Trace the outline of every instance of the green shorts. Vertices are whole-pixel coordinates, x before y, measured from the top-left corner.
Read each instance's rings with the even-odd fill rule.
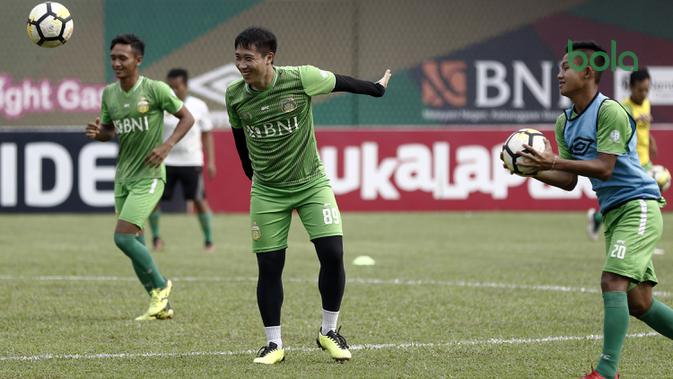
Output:
[[[252,246],[253,252],[259,253],[285,249],[293,211],[296,209],[303,224],[311,240],[321,237],[343,235],[340,213],[328,178],[322,177],[304,185],[288,188],[274,188],[257,183],[253,183],[251,194],[250,209],[250,215]]]
[[[114,189],[115,195],[115,210],[119,220],[124,220],[137,226],[142,230],[145,221],[153,210],[160,199],[163,192],[165,183],[163,179],[158,178],[152,179],[142,179],[126,182],[119,182],[115,181]]]
[[[617,274],[631,279],[632,283],[651,282],[656,285],[657,280],[652,261],[652,256],[657,243],[662,236],[663,228],[663,221],[660,208],[664,203],[656,200],[645,200],[635,199],[611,210],[604,216],[605,224],[606,258],[603,271]]]

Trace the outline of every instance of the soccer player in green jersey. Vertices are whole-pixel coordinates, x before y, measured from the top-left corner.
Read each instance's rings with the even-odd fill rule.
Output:
[[[296,210],[315,247],[320,264],[318,285],[322,301],[322,322],[317,339],[318,345],[337,361],[345,361],[352,358],[346,340],[336,327],[345,285],[341,218],[330,183],[318,154],[314,130],[311,103],[312,96],[338,91],[383,96],[390,77],[389,69],[377,83],[364,81],[318,69],[312,66],[280,67],[274,65],[277,42],[273,33],[263,28],[251,27],[240,33],[234,41],[236,66],[244,78],[230,84],[226,93],[226,104],[237,148],[245,173],[252,181],[250,208],[250,224],[253,250],[256,254],[258,266],[257,300],[268,343],[261,348],[253,362],[267,364],[281,363],[285,356],[281,335],[280,317],[283,299],[282,274],[292,211]]]
[[[619,378],[617,371],[622,346],[628,329],[629,314],[639,319],[666,337],[673,338],[673,309],[653,298],[653,287],[658,283],[651,258],[657,242],[662,236],[663,224],[660,208],[665,203],[656,183],[642,168],[636,150],[636,122],[620,103],[607,97],[598,91],[601,72],[589,63],[582,68],[583,56],[573,53],[579,51],[586,55],[585,63],[594,62],[596,67],[605,67],[604,55],[594,55],[605,51],[593,41],[576,41],[563,57],[557,77],[561,94],[570,98],[573,105],[557,118],[555,133],[560,155],[554,155],[549,142],[545,140],[546,150],[540,153],[527,146],[520,165],[536,170],[535,179],[569,191],[576,187],[578,175],[589,177],[605,218],[606,259],[602,269],[601,282],[604,310],[604,331],[603,349],[597,368],[583,378]]]
[[[174,312],[167,300],[173,284],[163,276],[146,248],[142,231],[144,223],[161,197],[165,181],[165,170],[162,162],[172,148],[189,130],[195,121],[189,111],[165,83],[140,76],[138,68],[142,61],[144,52],[144,43],[133,34],[118,35],[112,40],[110,58],[117,81],[107,86],[103,91],[100,117],[86,127],[86,136],[97,141],[108,141],[117,136],[119,141],[119,151],[114,185],[115,197],[115,208],[118,219],[114,234],[115,245],[131,259],[135,273],[151,298],[148,310],[135,320],[171,319]],[[166,141],[162,142],[164,110],[180,119],[175,131]]]

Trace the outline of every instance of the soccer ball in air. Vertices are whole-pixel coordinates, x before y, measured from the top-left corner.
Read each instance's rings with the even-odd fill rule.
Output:
[[[542,153],[545,149],[544,136],[540,131],[534,129],[526,128],[512,133],[507,139],[502,149],[502,154],[503,160],[507,168],[512,172],[521,175],[530,175],[535,173],[535,171],[530,169],[522,168],[517,165],[517,161],[521,159],[520,153],[524,150],[523,144],[527,144],[537,151]]]
[[[30,12],[27,23],[27,32],[30,40],[39,46],[44,47],[51,48],[60,46],[66,43],[71,36],[73,31],[74,25],[72,18],[68,9],[61,4],[56,2],[44,2],[34,7]]]
[[[671,179],[672,181],[671,175],[668,169],[661,165],[654,165],[649,172],[650,176],[655,179],[661,191],[663,192],[669,189],[671,185]]]

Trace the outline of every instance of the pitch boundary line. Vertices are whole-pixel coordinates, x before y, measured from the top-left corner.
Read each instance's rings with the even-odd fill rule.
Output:
[[[350,284],[380,285],[419,286],[438,286],[457,287],[502,289],[578,293],[587,293],[596,294],[601,292],[599,288],[587,287],[576,287],[559,285],[525,284],[456,280],[422,280],[404,279],[350,278],[346,282]],[[114,276],[87,276],[65,275],[20,276],[10,275],[0,275],[0,281],[18,281],[22,280],[35,281],[137,281],[136,277]],[[258,279],[254,277],[205,277],[185,276],[170,278],[176,282],[222,282],[226,283],[249,282],[254,282]],[[296,278],[286,278],[283,282],[294,283],[314,283],[318,280]],[[662,291],[654,291],[654,295],[663,298],[669,298],[673,296],[670,292]]]
[[[538,338],[512,338],[506,339],[498,338],[463,340],[459,340],[440,343],[429,343],[415,342],[392,344],[360,344],[350,346],[350,350],[399,350],[423,348],[443,348],[457,346],[482,346],[505,345],[530,345],[559,342],[578,341],[595,341],[604,339],[602,335],[588,335],[586,336],[550,336]],[[29,362],[52,360],[80,360],[113,359],[156,358],[179,357],[212,356],[230,356],[254,354],[256,350],[236,350],[234,351],[156,352],[136,353],[112,353],[90,354],[47,354],[20,356],[0,356],[0,362],[15,361],[31,361]],[[628,334],[626,338],[644,338],[657,336],[660,334],[651,332],[643,333]],[[290,347],[285,349],[289,352],[307,352],[318,351],[318,348],[300,347],[294,348]]]

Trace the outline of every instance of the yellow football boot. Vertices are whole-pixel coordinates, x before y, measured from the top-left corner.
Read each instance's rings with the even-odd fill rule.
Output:
[[[270,365],[282,362],[285,358],[284,349],[278,347],[276,343],[270,342],[268,346],[263,346],[258,352],[257,356],[253,362],[257,363]]]
[[[347,349],[349,348],[345,338],[341,335],[339,333],[341,326],[335,331],[330,330],[325,336],[320,331],[316,342],[321,349],[328,351],[331,357],[338,362],[342,363],[351,359],[351,352]]]

